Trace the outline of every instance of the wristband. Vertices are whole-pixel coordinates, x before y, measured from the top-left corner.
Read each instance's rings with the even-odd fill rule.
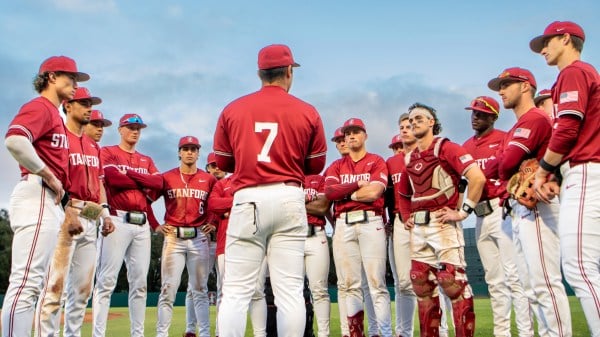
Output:
[[[548,163],[542,158],[539,163],[540,167],[546,171],[550,172],[554,172],[558,166],[559,165],[556,165],[554,166]]]
[[[475,206],[476,208],[476,203],[473,201],[467,198],[464,201],[464,202],[459,213],[464,218],[468,217],[474,210]]]

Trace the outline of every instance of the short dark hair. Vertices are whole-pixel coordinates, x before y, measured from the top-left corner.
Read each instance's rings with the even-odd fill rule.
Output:
[[[259,70],[259,77],[263,82],[270,83],[274,82],[279,79],[284,77],[286,73],[288,66],[283,66],[285,67],[280,67],[268,69],[263,69]]]
[[[436,109],[427,105],[417,102],[416,102],[408,108],[408,112],[410,113],[413,109],[417,108],[421,108],[427,110],[431,113],[434,118],[433,135],[437,135],[441,133],[442,129],[442,127],[441,123],[438,118],[436,113]]]
[[[576,50],[580,53],[582,52],[584,43],[584,40],[579,37],[571,35],[571,40],[573,48]]]

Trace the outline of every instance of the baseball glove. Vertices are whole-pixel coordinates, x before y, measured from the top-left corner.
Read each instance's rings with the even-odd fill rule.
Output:
[[[95,221],[99,218],[102,211],[103,211],[103,207],[99,204],[89,201],[84,201],[73,199],[69,202],[68,206],[72,207],[76,209],[80,210],[79,216]]]
[[[536,205],[538,201],[532,188],[536,172],[539,167],[538,161],[534,158],[522,162],[517,173],[514,174],[507,183],[507,190],[512,198],[529,209],[533,209]]]

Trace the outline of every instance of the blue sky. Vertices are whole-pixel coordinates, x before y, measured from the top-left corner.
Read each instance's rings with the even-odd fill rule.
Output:
[[[487,81],[509,66],[529,68],[536,77],[540,88],[550,87],[557,75],[557,69],[546,66],[542,57],[531,52],[528,46],[530,39],[542,33],[547,24],[556,20],[573,20],[583,27],[587,36],[582,59],[598,66],[600,58],[600,1],[553,1],[428,1],[408,3],[403,1],[306,1],[293,3],[284,1],[204,1],[24,0],[0,2],[0,100],[3,112],[0,118],[3,133],[22,104],[36,95],[30,83],[43,59],[53,55],[66,55],[75,58],[81,70],[89,73],[93,79],[82,84],[105,101],[97,107],[113,122],[125,113],[139,113],[149,126],[143,133],[138,149],[154,158],[159,169],[165,171],[178,165],[176,150],[179,137],[189,134],[197,136],[202,144],[201,165],[212,145],[213,130],[220,111],[231,100],[258,89],[260,84],[256,74],[257,51],[263,46],[274,43],[288,43],[301,67],[297,69],[291,93],[311,103],[320,111],[328,137],[348,117],[364,118],[369,134],[368,149],[385,157],[391,155],[387,145],[397,131],[396,120],[415,101],[423,102],[436,108],[444,128],[443,135],[460,143],[472,135],[468,112],[462,109],[477,95],[498,96],[487,88]],[[0,149],[0,161],[4,163],[0,183],[0,207],[6,207],[13,187],[18,180],[17,165],[2,145]],[[506,130],[515,121],[512,112],[503,110],[497,126]],[[106,129],[102,145],[118,143],[116,126]],[[334,147],[330,146],[328,163],[337,158]]]

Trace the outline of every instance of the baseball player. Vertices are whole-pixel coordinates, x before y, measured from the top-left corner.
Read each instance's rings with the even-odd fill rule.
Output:
[[[96,221],[79,216],[79,220],[84,228],[83,234],[73,237],[67,235],[59,234],[59,241],[56,245],[61,248],[56,250],[52,260],[47,281],[38,304],[38,312],[36,324],[37,336],[51,336],[59,334],[61,298],[64,290],[66,296],[64,336],[79,336],[88,301],[91,295],[93,278],[95,267],[97,230]],[[73,98],[63,102],[63,111],[66,115],[66,126],[69,143],[69,174],[71,183],[68,192],[71,197],[82,200],[106,204],[106,195],[101,179],[103,175],[100,160],[100,149],[97,143],[83,133],[84,125],[88,123],[92,106],[102,103],[100,98],[92,96],[86,87],[78,87]],[[102,216],[103,224],[102,234],[106,235],[113,231],[114,227],[109,216],[108,208],[104,208]]]
[[[186,333],[195,333],[197,326],[197,320],[195,313],[192,291],[190,285],[188,284],[185,301],[186,309]],[[207,157],[207,163],[205,167],[206,172],[214,176],[218,180],[222,180],[225,176],[227,174],[216,167],[215,157],[214,152],[210,152]],[[209,272],[212,273],[215,267],[216,255],[216,232],[211,232],[209,236]],[[201,322],[201,326],[205,324],[206,328],[210,328],[210,322]],[[219,293],[217,293],[217,298],[219,298]]]
[[[479,200],[485,181],[485,177],[471,156],[459,145],[437,136],[441,131],[441,125],[437,118],[435,109],[417,102],[409,108],[409,120],[418,143],[406,162],[406,171],[400,176],[399,197],[401,218],[405,220],[405,228],[411,230],[411,269],[410,273],[414,291],[418,298],[419,316],[422,336],[437,336],[441,314],[439,307],[438,284],[451,300],[456,336],[473,336],[475,328],[475,317],[473,305],[472,291],[465,271],[466,263],[464,259],[464,242],[461,223],[473,210]],[[460,211],[456,210],[459,196],[459,182],[462,175],[468,179],[469,189]]]
[[[102,112],[99,110],[92,110],[88,123],[84,125],[83,130],[84,133],[91,138],[97,143],[99,143],[104,133],[104,128],[112,125],[112,122],[104,117]]]
[[[118,145],[103,147],[101,151],[101,160],[103,164],[108,202],[112,221],[116,230],[109,236],[99,238],[99,253],[95,287],[93,293],[93,336],[104,336],[106,327],[111,295],[114,289],[118,275],[124,260],[126,264],[129,284],[129,299],[128,303],[131,324],[130,331],[131,336],[143,336],[146,302],[147,276],[150,259],[150,234],[149,213],[151,209],[148,200],[152,192],[163,188],[163,180],[151,158],[136,151],[136,146],[141,135],[141,130],[147,126],[137,114],[125,114],[120,119],[118,129],[122,139]]]
[[[220,337],[243,336],[246,323],[246,313],[259,276],[261,264],[266,256],[278,311],[277,315],[278,337],[301,336],[305,325],[305,304],[302,296],[304,276],[304,252],[307,229],[307,222],[302,185],[305,174],[319,174],[325,165],[326,143],[321,118],[314,107],[288,94],[293,78],[293,68],[299,65],[294,60],[290,49],[284,45],[270,45],[260,50],[258,57],[258,74],[263,85],[259,91],[236,100],[225,107],[219,118],[214,137],[214,148],[218,167],[227,172],[237,172],[231,182],[234,198],[227,235],[223,297],[218,316],[219,331]]]
[[[587,321],[590,333],[595,337],[600,336],[600,249],[598,245],[600,234],[598,211],[599,203],[597,194],[600,165],[600,150],[598,146],[598,113],[600,109],[600,76],[593,66],[580,60],[585,36],[583,29],[573,22],[553,22],[545,29],[544,34],[533,39],[530,44],[532,50],[543,55],[548,66],[557,66],[559,73],[557,80],[552,89],[552,99],[555,104],[557,117],[548,147],[540,163],[540,168],[536,174],[535,187],[538,197],[546,202],[559,192],[557,189],[546,189],[544,184],[548,179],[549,174],[559,168],[563,178],[560,194],[559,234],[563,269],[566,278],[579,299]]]
[[[554,112],[554,106],[553,101],[551,97],[551,90],[547,89],[542,89],[544,90],[539,91],[538,95],[534,98],[534,103],[536,107],[541,109],[545,111],[554,122],[555,117]]]
[[[471,110],[471,125],[476,134],[467,140],[462,146],[472,155],[487,178],[485,187],[479,202],[475,208],[474,212],[476,216],[476,234],[477,246],[485,273],[485,278],[490,296],[494,326],[494,336],[509,336],[511,325],[511,302],[515,309],[515,317],[520,336],[533,336],[533,328],[531,320],[529,303],[519,279],[515,251],[512,241],[512,232],[506,232],[503,225],[501,201],[506,187],[500,182],[495,157],[498,150],[502,148],[506,132],[494,128],[494,124],[499,115],[499,103],[491,97],[479,96],[472,100],[466,110]]]
[[[329,215],[327,216],[334,228],[334,232],[332,238],[332,246],[333,256],[337,278],[338,301],[339,317],[347,317],[346,304],[347,290],[345,285],[341,268],[343,255],[340,246],[343,238],[342,231],[335,231],[335,220],[331,220]],[[375,312],[364,270],[364,266],[361,265],[361,289],[364,301],[364,309],[367,315],[369,332],[369,337],[377,337],[379,333]],[[335,130],[334,135],[330,140],[336,143],[336,148],[341,156],[347,155],[349,151],[345,141],[345,137],[341,127]],[[349,336],[348,320],[344,319],[340,319],[341,331],[344,337]]]
[[[336,221],[336,229],[342,235],[340,247],[343,255],[341,262],[343,279],[347,289],[346,308],[350,337],[362,336],[364,315],[363,307],[361,263],[364,267],[369,289],[374,302],[375,314],[380,333],[384,336],[391,336],[390,300],[385,281],[386,259],[386,237],[382,215],[384,202],[383,193],[387,184],[387,168],[383,159],[380,156],[366,152],[365,143],[367,137],[365,124],[358,118],[349,118],[342,127],[349,153],[333,163],[327,171],[325,192],[327,199],[335,201],[334,210]]]
[[[157,227],[155,232],[163,234],[165,238],[161,257],[161,291],[158,301],[157,337],[167,336],[172,317],[173,305],[184,267],[188,268],[189,284],[192,289],[193,300],[196,317],[202,322],[209,322],[207,281],[209,272],[208,236],[216,229],[213,217],[208,210],[208,198],[214,185],[217,181],[215,177],[197,168],[197,162],[201,145],[197,138],[192,136],[185,136],[180,139],[178,146],[178,153],[180,160],[180,166],[162,174],[163,178],[163,188],[161,193],[165,203],[165,221],[164,225]],[[210,324],[200,324],[199,337],[210,337]]]
[[[331,202],[324,196],[324,177],[320,175],[309,175],[305,177],[304,186],[306,208],[308,225],[308,230],[305,248],[305,268],[314,305],[314,310],[317,321],[318,333],[319,337],[329,336],[330,304],[330,300],[328,291],[329,257],[329,248],[326,234],[325,233],[325,215],[330,210]]]
[[[410,155],[410,153],[416,146],[416,139],[413,135],[407,113],[400,115],[399,124],[400,134],[394,136],[390,144],[390,148],[394,149],[395,155],[389,158],[386,163],[391,181],[393,185],[393,194],[391,199],[394,201],[391,206],[393,210],[391,220],[393,227],[392,235],[390,240],[391,252],[388,252],[390,263],[394,276],[396,316],[395,327],[395,336],[413,336],[414,314],[417,303],[416,296],[413,290],[410,275],[410,264],[406,262],[410,260],[410,231],[406,230],[399,216],[400,212],[398,200],[398,197],[400,177],[405,168],[405,155]]]
[[[47,270],[57,242],[57,237],[63,219],[73,233],[83,230],[71,206],[67,208],[67,219],[60,202],[69,186],[68,168],[65,164],[69,159],[67,133],[58,109],[62,101],[72,99],[77,88],[77,82],[89,80],[89,75],[79,72],[74,60],[65,56],[53,56],[43,62],[33,83],[34,88],[40,96],[24,104],[9,125],[5,138],[5,146],[18,163],[22,178],[12,192],[9,207],[11,229],[14,233],[9,281],[2,307],[2,336],[30,336],[35,305],[42,289]]]
[[[513,198],[510,202],[512,209],[513,238],[517,251],[523,258],[516,261],[522,265],[520,270],[526,270],[529,278],[529,285],[523,285],[531,288],[529,295],[536,296],[529,301],[536,307],[534,311],[537,315],[539,334],[553,336],[571,336],[571,320],[568,301],[562,281],[560,266],[560,250],[557,225],[559,208],[558,198],[553,198],[550,204],[539,203],[531,209],[517,202]],[[541,158],[546,150],[552,129],[550,118],[544,111],[535,107],[533,99],[537,85],[532,73],[524,68],[507,68],[497,77],[488,82],[488,88],[498,91],[505,108],[513,110],[517,119],[515,125],[508,131],[500,154],[499,175],[501,180],[506,181],[519,170],[519,165],[527,158]]]

